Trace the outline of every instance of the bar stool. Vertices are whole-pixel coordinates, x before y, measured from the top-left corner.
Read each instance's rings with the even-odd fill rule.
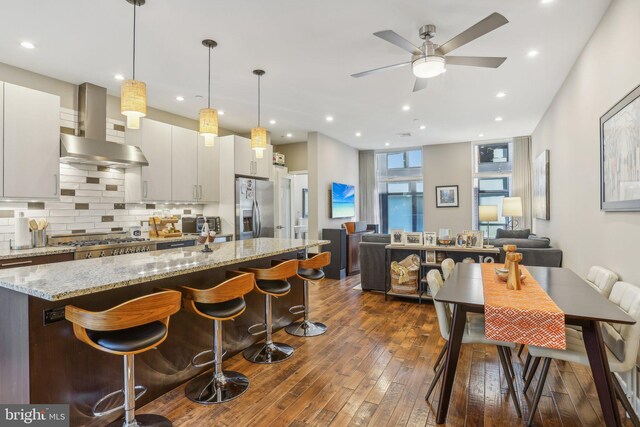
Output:
[[[140,297],[101,312],[93,312],[69,305],[65,307],[65,318],[72,323],[75,336],[81,341],[101,351],[124,356],[124,388],[109,394],[98,401],[93,407],[93,414],[99,417],[124,409],[125,413],[124,423],[120,420],[112,422],[109,426],[137,427],[150,425],[163,427],[172,426],[171,421],[159,415],[149,414],[135,416],[135,401],[147,391],[145,386],[135,386],[134,367],[134,355],[147,351],[161,344],[168,336],[169,317],[181,309],[181,292],[169,290]],[[100,404],[120,393],[124,393],[124,405],[101,412],[97,410]]]
[[[214,364],[213,373],[205,373],[188,382],[185,389],[185,395],[194,402],[205,404],[225,402],[234,399],[244,393],[249,388],[249,379],[244,375],[234,371],[222,371],[222,359],[224,355],[222,347],[222,321],[233,319],[239,316],[245,311],[246,307],[244,296],[254,288],[255,279],[253,274],[233,271],[227,271],[227,280],[209,289],[195,289],[184,286],[178,287],[183,293],[184,309],[213,321],[213,348],[202,352],[194,356],[191,363],[195,367],[199,367]],[[208,353],[213,353],[213,361],[197,363],[197,358]]]
[[[323,252],[305,260],[300,260],[297,272],[297,276],[303,280],[303,305],[291,307],[289,311],[295,315],[304,313],[304,320],[301,322],[295,322],[285,327],[286,332],[295,336],[308,337],[317,336],[323,334],[327,331],[327,326],[319,322],[313,322],[309,320],[309,307],[308,284],[309,280],[313,282],[322,280],[325,276],[322,268],[330,264],[331,252]]]
[[[289,345],[282,343],[274,343],[272,340],[272,306],[271,297],[278,297],[283,296],[290,292],[291,286],[287,279],[296,275],[298,268],[298,260],[289,260],[266,269],[245,268],[241,269],[255,274],[256,283],[255,290],[265,295],[265,322],[256,324],[248,328],[248,332],[252,335],[258,335],[265,334],[265,342],[252,345],[243,352],[244,357],[248,360],[255,363],[268,364],[280,362],[285,360],[292,356],[294,349]],[[264,330],[254,331],[258,327],[264,327]]]

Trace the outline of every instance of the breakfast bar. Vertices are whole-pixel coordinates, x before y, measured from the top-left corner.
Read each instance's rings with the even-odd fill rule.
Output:
[[[293,259],[305,256],[308,249],[329,243],[325,241],[292,239],[258,238],[209,245],[213,252],[206,253],[198,246],[127,255],[0,270],[0,322],[3,326],[0,333],[0,376],[3,386],[0,390],[0,401],[7,403],[53,404],[70,402],[71,425],[97,425],[119,418],[119,412],[99,419],[92,415],[92,405],[108,393],[122,388],[122,361],[120,357],[98,351],[77,340],[74,335],[71,323],[65,320],[64,307],[70,305],[93,311],[106,310],[123,302],[164,289],[175,289],[179,286],[207,288],[223,281],[227,271],[246,267],[268,268],[273,260]],[[211,347],[211,321],[181,310],[171,317],[168,338],[155,349],[136,356],[136,383],[147,387],[147,392],[136,403],[140,407],[208,369],[191,367],[190,363],[194,355]],[[246,311],[233,322],[224,322],[224,347],[229,357],[262,339],[247,333],[248,326],[263,321],[264,303],[261,294],[250,292],[246,297]],[[273,330],[282,329],[300,316],[289,312],[289,308],[302,304],[303,290],[293,277],[291,293],[273,301]]]

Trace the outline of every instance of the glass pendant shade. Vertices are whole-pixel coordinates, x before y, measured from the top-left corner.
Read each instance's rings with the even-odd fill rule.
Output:
[[[255,152],[256,158],[261,159],[267,146],[267,129],[262,127],[251,128],[251,147]]]
[[[218,113],[216,109],[208,108],[204,108],[200,110],[199,119],[199,131],[200,135],[204,136],[205,142],[205,146],[213,147],[214,143],[214,137],[218,136]]]
[[[135,80],[124,80],[121,85],[121,113],[127,117],[127,128],[132,129],[139,129],[140,125],[140,118],[146,116],[146,85],[144,82]]]

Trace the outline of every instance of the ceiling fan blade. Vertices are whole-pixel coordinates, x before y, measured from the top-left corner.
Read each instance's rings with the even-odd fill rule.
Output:
[[[485,57],[463,56],[446,56],[445,59],[447,65],[451,65],[472,66],[476,67],[497,68],[508,58],[504,57]]]
[[[412,62],[408,61],[402,63],[390,65],[370,70],[350,75],[353,76],[351,77],[357,78],[369,75],[375,73],[391,69],[398,68],[408,65]]]
[[[504,16],[498,13],[493,13],[487,17],[456,36],[439,47],[436,52],[442,55],[444,55],[496,29],[509,22]]]
[[[375,32],[374,35],[392,44],[413,54],[422,54],[421,50],[410,42],[395,32],[391,30],[385,30],[383,31]]]
[[[419,91],[427,88],[428,80],[427,78],[416,78],[414,85],[413,92],[417,92]]]

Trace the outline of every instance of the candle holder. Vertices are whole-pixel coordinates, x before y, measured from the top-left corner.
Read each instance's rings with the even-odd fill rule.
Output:
[[[509,253],[513,253],[517,250],[517,246],[512,244],[505,244],[504,246],[503,244],[503,249],[505,252],[505,256],[504,269],[507,270],[509,269],[510,262],[508,257]]]
[[[514,290],[520,290],[522,287],[522,277],[520,272],[519,263],[524,256],[520,253],[511,252],[506,254],[507,260],[509,261],[509,265],[507,281],[507,289]]]

